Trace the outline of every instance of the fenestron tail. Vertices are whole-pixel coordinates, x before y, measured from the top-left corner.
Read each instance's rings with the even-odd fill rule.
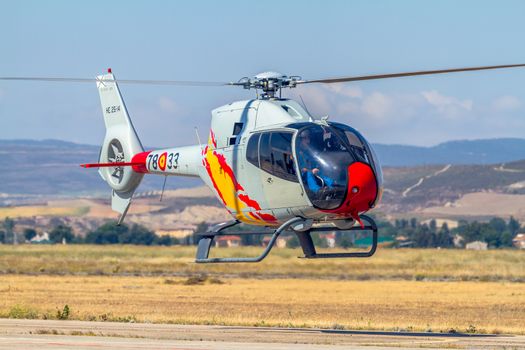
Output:
[[[132,165],[132,159],[134,155],[143,152],[143,148],[131,121],[114,76],[109,68],[108,73],[97,77],[97,87],[99,92],[106,129],[105,138],[100,152],[99,163],[95,164],[86,164],[85,167],[99,167],[99,173],[112,189],[112,209],[121,214],[119,221],[121,223],[130,205],[133,194],[143,178],[144,174],[133,171],[131,167],[126,165]],[[116,166],[108,164],[116,162]]]

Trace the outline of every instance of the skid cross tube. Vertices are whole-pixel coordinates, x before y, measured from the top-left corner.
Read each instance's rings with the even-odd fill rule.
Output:
[[[376,223],[371,217],[364,215],[360,215],[361,219],[364,219],[368,224],[363,227],[357,226],[352,227],[346,230],[340,230],[329,227],[319,227],[310,229],[308,232],[297,233],[302,248],[305,255],[304,258],[314,259],[329,258],[362,258],[371,257],[376,252],[378,240],[378,231]],[[369,251],[363,252],[351,252],[329,253],[317,253],[310,235],[310,232],[321,231],[364,231],[367,230],[372,230],[372,243]]]
[[[208,256],[214,237],[224,235],[221,231],[229,227],[239,224],[239,221],[232,221],[220,224],[212,228],[210,232],[204,233],[199,241],[195,263],[253,263],[262,261],[270,252],[280,234],[294,224],[304,220],[298,216],[287,221],[274,231],[270,240],[267,246],[259,256],[253,257],[229,258],[209,258]],[[243,234],[269,234],[273,232],[260,232],[246,233]]]

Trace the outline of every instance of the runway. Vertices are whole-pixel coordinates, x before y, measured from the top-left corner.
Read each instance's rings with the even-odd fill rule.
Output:
[[[133,349],[215,350],[236,349],[270,350],[299,349],[314,350],[337,349],[366,349],[370,350],[403,349],[434,349],[438,348],[469,349],[525,349],[525,336],[481,335],[425,333],[352,331],[315,329],[299,329],[252,327],[208,326],[197,325],[193,326],[179,325],[73,321],[0,319],[0,349],[37,349],[41,350],[58,349]]]

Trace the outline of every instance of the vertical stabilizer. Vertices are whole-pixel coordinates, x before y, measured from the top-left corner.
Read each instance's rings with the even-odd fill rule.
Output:
[[[97,76],[97,87],[99,92],[106,131],[105,138],[101,150],[99,160],[100,163],[119,162],[130,162],[135,154],[142,152],[143,148],[131,121],[114,76],[109,68],[108,74]],[[123,219],[130,205],[133,194],[143,178],[143,174],[134,172],[131,167],[105,167],[99,169],[99,173],[113,190],[112,195],[112,209],[121,214],[120,223]]]

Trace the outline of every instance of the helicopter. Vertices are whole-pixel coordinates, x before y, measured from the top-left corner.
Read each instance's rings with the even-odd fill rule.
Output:
[[[0,80],[21,80],[83,82],[95,82],[99,92],[106,132],[97,163],[81,164],[85,168],[98,168],[99,174],[111,189],[111,208],[119,214],[118,224],[122,223],[131,205],[134,193],[145,175],[200,177],[231,215],[233,219],[214,226],[199,236],[195,262],[200,263],[220,263],[259,262],[267,256],[282,233],[288,230],[297,236],[305,258],[363,258],[372,256],[378,247],[378,230],[375,221],[365,214],[379,204],[383,189],[383,177],[380,162],[372,146],[359,131],[345,124],[312,117],[304,104],[282,97],[282,90],[312,83],[328,84],[470,71],[525,67],[525,63],[508,65],[472,67],[306,80],[298,76],[289,76],[276,72],[265,72],[233,82],[208,82],[161,80],[117,80],[111,69],[94,79],[34,77],[0,77]],[[256,98],[230,103],[212,110],[209,137],[206,144],[151,150],[144,150],[127,110],[118,83],[196,86],[234,86],[256,90]],[[272,235],[268,244],[259,256],[226,258],[209,256],[215,237],[228,234],[228,229],[242,223],[260,228],[249,231],[235,231],[236,235]],[[372,242],[368,251],[358,251],[331,253],[318,253],[311,234],[322,231],[352,231],[359,234],[370,233]]]

